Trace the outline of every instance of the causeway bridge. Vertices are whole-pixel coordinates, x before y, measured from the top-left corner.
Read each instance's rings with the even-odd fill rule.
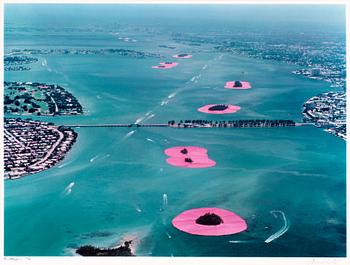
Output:
[[[131,128],[148,127],[158,127],[181,128],[262,128],[283,127],[306,126],[315,125],[311,123],[297,123],[291,120],[243,120],[221,121],[195,120],[187,120],[183,121],[181,120],[180,122],[170,121],[167,123],[141,124],[136,123],[124,124],[119,123],[111,124],[78,124],[62,125],[65,127],[77,128],[98,127],[127,127]]]
[[[86,127],[170,127],[170,125],[168,124],[137,124],[134,123],[130,124],[90,124],[92,125],[86,124],[80,124],[64,125],[64,127],[72,127],[70,128],[79,127],[83,128]]]

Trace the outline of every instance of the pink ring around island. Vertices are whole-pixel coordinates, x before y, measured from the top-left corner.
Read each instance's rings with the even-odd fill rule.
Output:
[[[172,68],[178,65],[178,63],[176,62],[160,62],[159,65],[155,66],[152,66],[152,68],[157,69],[167,69]]]
[[[234,85],[235,81],[229,81],[227,82],[226,83],[225,88],[230,89],[235,89],[239,90],[246,89],[250,89],[251,87],[250,83],[246,81],[240,81],[242,85],[242,87],[235,87]]]
[[[179,54],[174,55],[171,57],[175,58],[180,59],[187,59],[192,58],[192,55],[188,54],[184,56],[179,56]]]
[[[193,161],[191,162],[186,162],[185,159],[187,157],[170,157],[166,160],[168,164],[175,166],[189,168],[203,168],[212,167],[216,165],[216,163],[215,161],[210,159],[205,155],[200,155],[198,156],[192,156],[187,158],[189,158]]]
[[[240,106],[231,105],[227,105],[228,107],[227,109],[223,110],[215,111],[217,110],[210,110],[208,109],[214,106],[219,105],[217,104],[210,104],[199,108],[198,109],[199,112],[207,113],[212,114],[223,114],[234,113],[240,110],[241,109]]]
[[[175,217],[172,221],[173,226],[179,230],[191,234],[195,235],[208,236],[218,236],[229,235],[239,233],[247,229],[247,222],[238,215],[230,211],[224,209],[218,208],[197,208],[182,212],[181,214]],[[219,216],[223,221],[223,223],[218,225],[206,225],[196,224],[196,219],[207,213],[213,213]]]
[[[169,148],[165,150],[164,151],[165,154],[171,157],[179,157],[198,156],[207,156],[207,149],[197,146],[177,146],[175,147]],[[183,149],[187,149],[187,154],[185,154],[181,153],[181,149],[182,151]]]

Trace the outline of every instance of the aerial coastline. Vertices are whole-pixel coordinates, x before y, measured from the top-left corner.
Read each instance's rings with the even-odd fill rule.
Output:
[[[238,21],[227,21],[228,27],[209,20],[205,12],[203,22],[195,16],[172,25],[145,8],[128,7],[125,14],[112,5],[105,9],[100,21],[86,23],[87,14],[97,18],[99,5],[95,5],[92,11],[84,11],[83,4],[73,19],[65,16],[68,6],[56,12],[62,17],[62,26],[54,21],[46,27],[41,22],[52,21],[44,16],[25,25],[13,14],[7,18],[4,95],[4,122],[5,208],[5,255],[143,256],[238,256],[242,257],[315,256],[346,256],[346,233],[344,192],[344,142],[336,137],[346,139],[346,97],[342,38],[305,30],[306,39],[288,30],[296,27],[292,22],[280,33],[253,21],[254,30]],[[331,84],[335,92],[324,92],[325,82]],[[41,227],[39,233],[32,234],[33,227]],[[294,190],[298,190],[298,200],[293,200]],[[28,218],[28,213],[35,213],[38,218]],[[170,19],[177,9],[166,14]],[[323,133],[322,129],[335,136]],[[23,248],[17,248],[24,241]]]
[[[77,137],[77,133],[71,129],[53,125],[52,123],[36,121],[29,119],[24,120],[19,118],[5,118],[4,123],[4,147],[5,179],[16,179],[31,174],[37,173],[52,167],[62,160],[75,142]]]

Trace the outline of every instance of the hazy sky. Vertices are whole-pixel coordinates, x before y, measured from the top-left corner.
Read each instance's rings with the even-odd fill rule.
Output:
[[[312,23],[322,25],[345,25],[345,5],[100,5],[63,5],[55,5],[33,4],[28,5],[18,4],[5,4],[5,24],[15,21],[24,24],[40,23],[40,17],[45,21],[50,20],[58,23],[66,21],[70,21],[72,25],[81,23],[82,24],[90,23],[95,25],[109,19],[121,19],[127,22],[135,22],[145,20],[151,22],[164,20],[171,21],[206,21],[211,20],[225,22],[225,21],[256,22],[260,21],[273,23],[288,22],[297,22]]]

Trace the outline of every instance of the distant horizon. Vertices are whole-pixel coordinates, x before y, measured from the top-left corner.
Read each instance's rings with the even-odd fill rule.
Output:
[[[195,20],[212,19],[220,21],[225,23],[229,21],[237,21],[246,23],[263,22],[269,23],[273,22],[284,23],[318,23],[323,26],[327,26],[344,27],[345,23],[346,4],[323,5],[313,4],[235,4],[205,5],[191,4],[159,4],[155,5],[147,4],[100,4],[96,3],[88,4],[75,3],[68,4],[64,3],[60,4],[19,4],[5,3],[4,22],[6,26],[10,21],[11,17],[16,16],[17,21],[24,24],[31,23],[33,18],[48,16],[53,19],[55,23],[60,24],[62,17],[68,20],[72,20],[72,26],[88,22],[93,24],[102,23],[107,19],[128,19],[132,22],[137,22],[138,20],[147,19],[152,22],[155,18],[164,19],[175,18],[189,21],[194,19],[193,12],[196,12]],[[85,17],[87,21],[75,21],[76,16]],[[103,13],[103,18],[99,17],[99,12]],[[172,21],[167,20],[167,24]],[[33,14],[29,13],[33,10]]]

